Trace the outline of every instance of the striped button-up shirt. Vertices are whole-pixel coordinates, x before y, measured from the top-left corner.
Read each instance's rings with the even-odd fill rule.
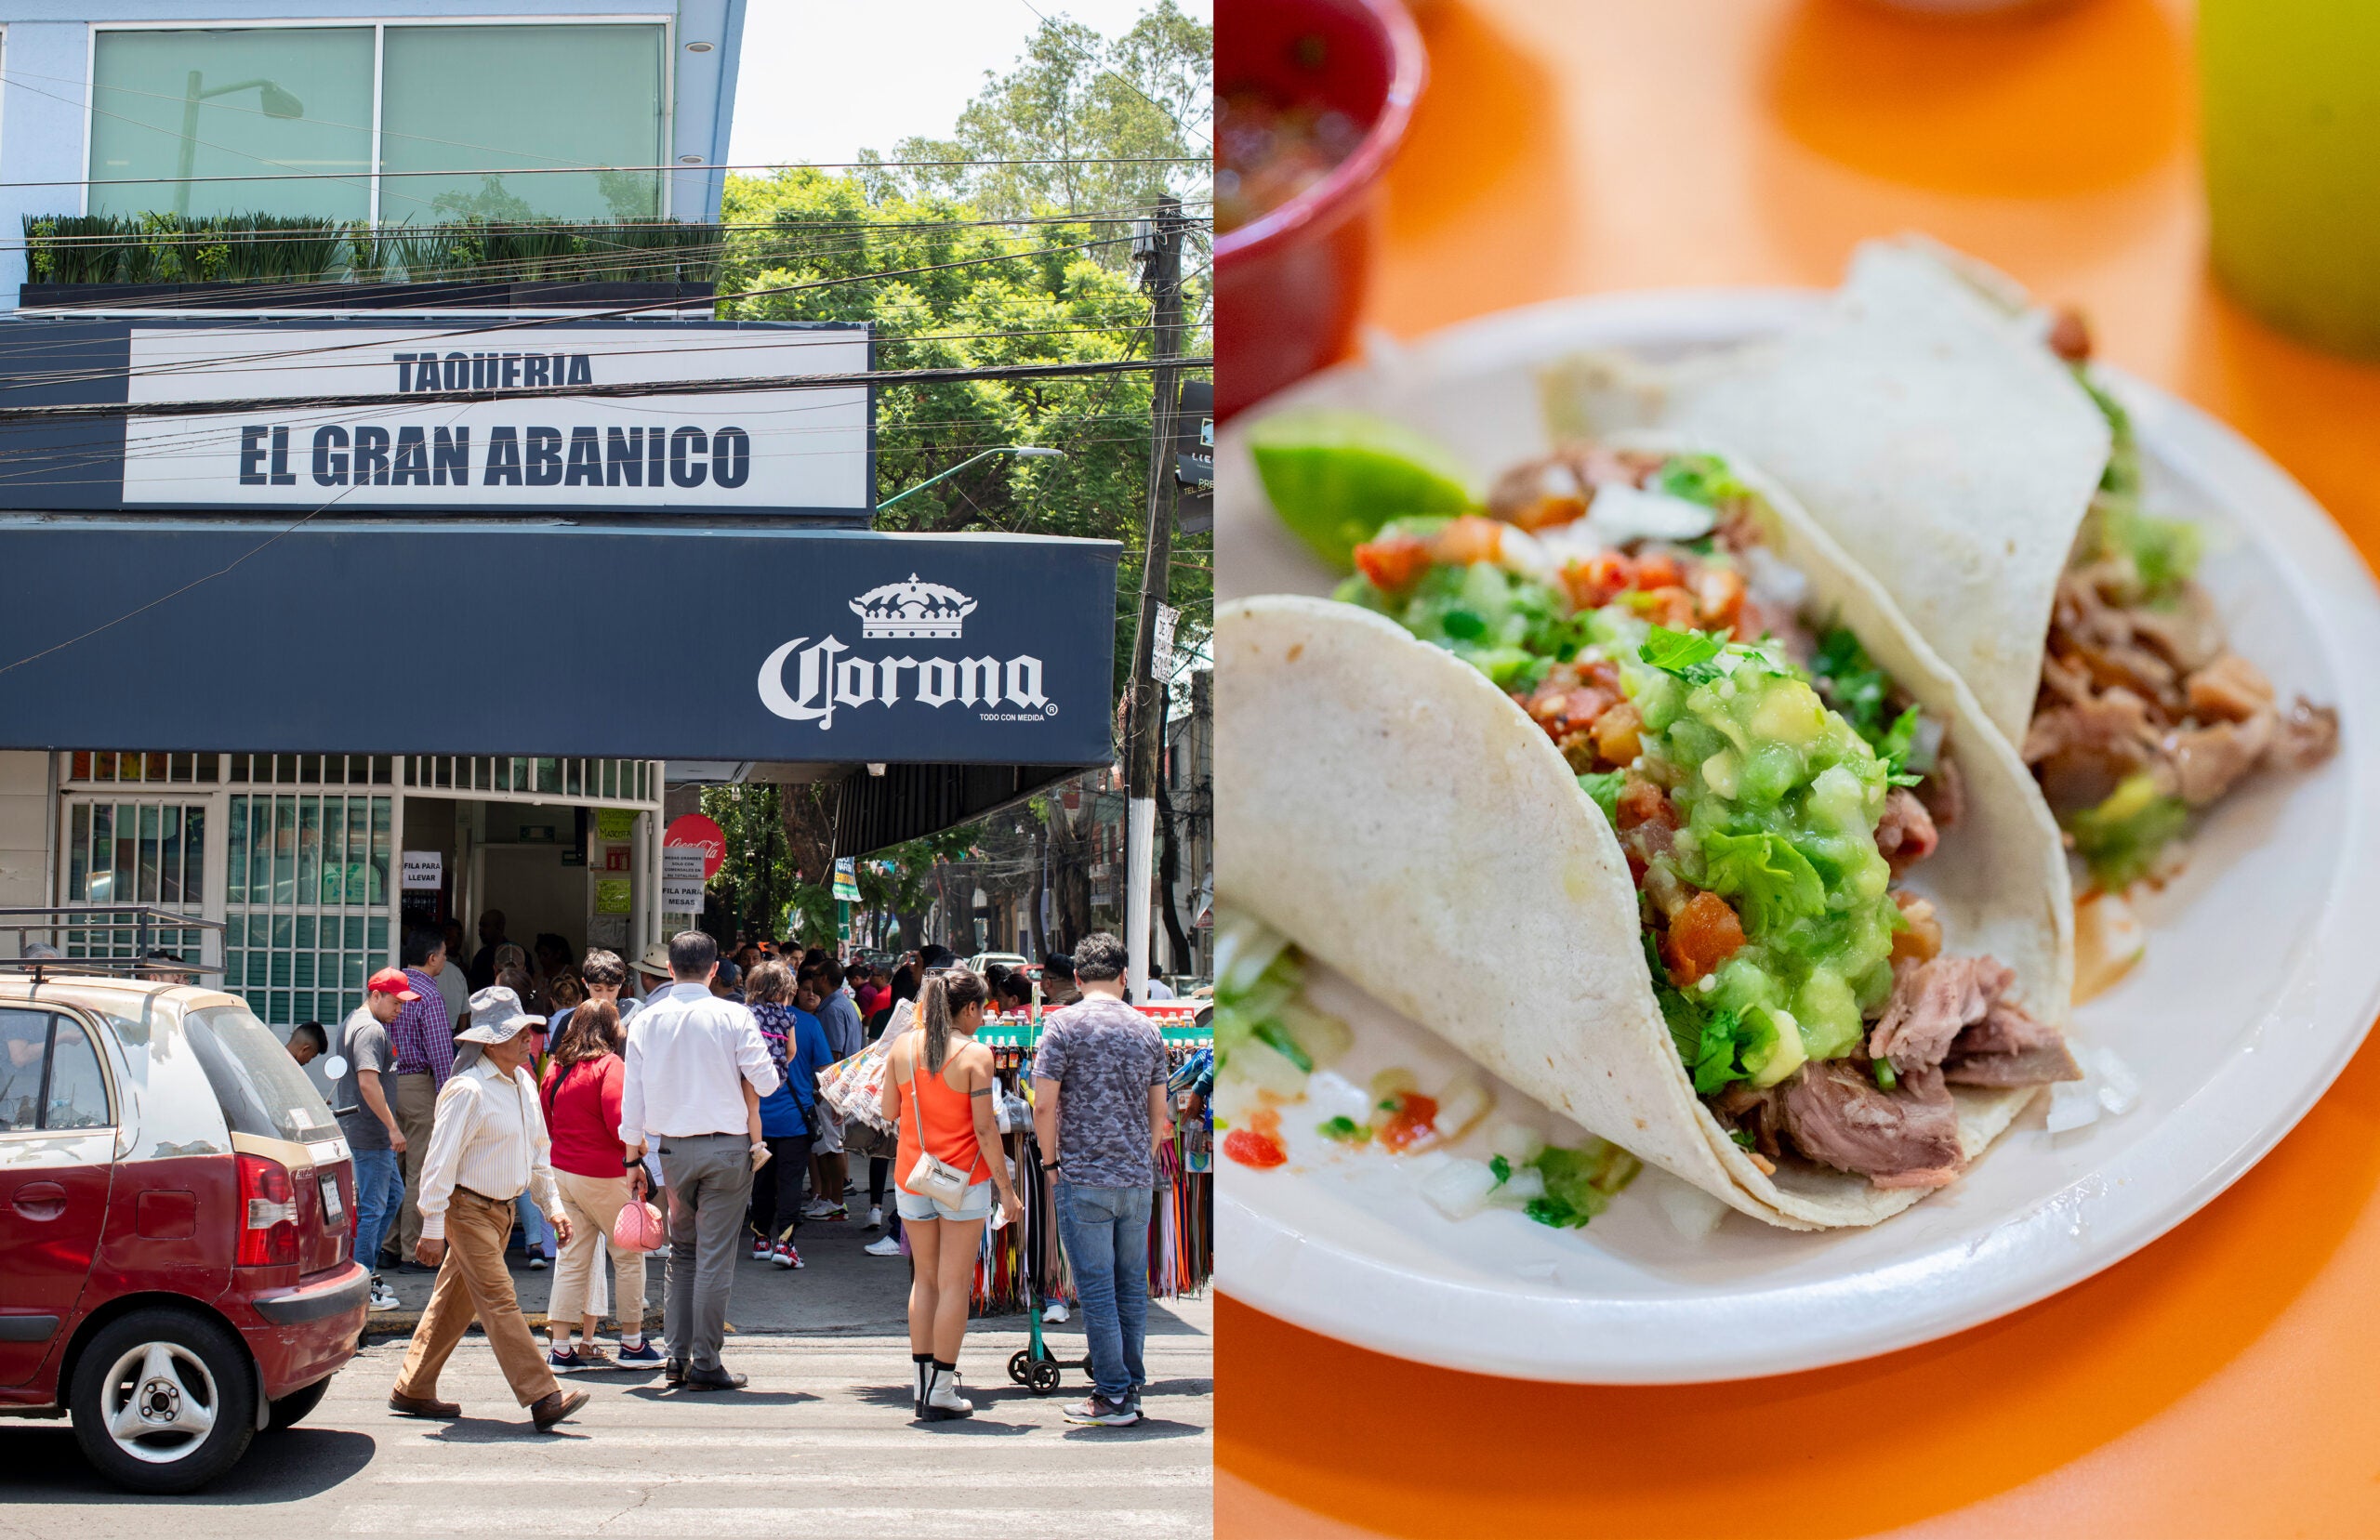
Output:
[[[397,1074],[431,1074],[436,1086],[443,1088],[452,1070],[455,1054],[453,1022],[447,1018],[444,999],[434,980],[419,968],[404,968],[409,986],[420,998],[403,1003],[389,1029]]]

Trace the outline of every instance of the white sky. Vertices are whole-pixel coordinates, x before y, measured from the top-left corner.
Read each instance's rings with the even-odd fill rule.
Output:
[[[1129,30],[1147,0],[1034,0],[1030,9],[1024,0],[750,0],[747,8],[730,147],[732,164],[851,161],[864,146],[890,155],[898,139],[914,135],[946,136],[989,71],[1003,72],[1017,59],[1042,15],[1069,17],[1112,38]],[[1176,0],[1183,11],[1210,23],[1213,0]]]

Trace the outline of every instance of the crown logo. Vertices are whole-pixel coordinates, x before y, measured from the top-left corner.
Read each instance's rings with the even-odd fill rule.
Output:
[[[863,638],[960,638],[964,618],[976,608],[976,601],[952,588],[941,585],[923,583],[914,572],[906,582],[889,584],[874,589],[849,602],[851,610],[863,619]]]

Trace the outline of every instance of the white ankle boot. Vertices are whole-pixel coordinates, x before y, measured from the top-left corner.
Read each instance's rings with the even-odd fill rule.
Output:
[[[944,1370],[937,1365],[928,1364],[931,1375],[925,1404],[925,1415],[928,1420],[945,1420],[972,1416],[972,1404],[959,1394],[959,1375],[957,1370]]]

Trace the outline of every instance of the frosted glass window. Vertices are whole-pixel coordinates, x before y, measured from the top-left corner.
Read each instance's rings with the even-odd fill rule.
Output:
[[[384,170],[473,173],[455,176],[389,177],[383,179],[380,214],[383,222],[427,222],[462,217],[601,219],[659,215],[659,172],[599,172],[508,177],[489,174],[508,167],[600,165],[650,167],[664,160],[664,60],[662,27],[640,25],[389,26],[385,33],[382,151]]]
[[[369,217],[374,33],[368,28],[99,31],[95,39],[88,212],[95,214],[176,212],[197,216],[253,212],[361,220]],[[180,178],[234,177],[251,173],[355,173],[341,179],[178,181]]]

